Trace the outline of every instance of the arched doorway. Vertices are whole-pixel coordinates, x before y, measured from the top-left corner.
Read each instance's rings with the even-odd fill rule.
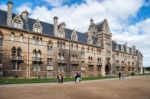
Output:
[[[110,69],[109,65],[106,65],[105,68],[105,75],[109,75],[110,73]]]
[[[105,75],[110,75],[111,73],[111,67],[110,58],[106,58],[106,60],[105,71]]]

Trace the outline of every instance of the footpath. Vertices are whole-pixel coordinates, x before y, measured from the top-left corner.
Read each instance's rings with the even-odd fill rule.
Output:
[[[39,86],[52,85],[58,85],[59,84],[60,86],[60,83],[53,83],[49,82],[51,83],[36,83],[22,84],[12,84],[0,85],[0,89],[2,87],[26,87],[35,86]],[[130,77],[125,77],[120,79],[118,78],[114,78],[104,79],[92,80],[88,80],[82,81],[82,79],[80,83],[86,83],[99,82],[106,81],[119,80],[123,80],[135,78],[144,77],[142,76],[128,76]],[[62,83],[63,84],[75,84],[75,82],[71,81]]]

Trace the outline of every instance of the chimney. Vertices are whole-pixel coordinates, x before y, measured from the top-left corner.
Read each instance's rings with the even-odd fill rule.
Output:
[[[24,20],[27,21],[28,20],[28,16],[29,14],[27,10],[24,10],[21,15]]]
[[[28,16],[29,14],[27,10],[24,10],[21,15],[24,21],[24,27],[26,30],[30,30],[29,29],[28,26],[29,28],[28,23]]]
[[[56,16],[52,19],[54,19],[54,23],[53,27],[54,25],[53,29],[54,35],[57,36],[58,30],[58,17]]]
[[[12,18],[12,9],[13,5],[12,0],[9,0],[7,4],[8,9],[7,16],[7,26],[10,26],[11,28]]]

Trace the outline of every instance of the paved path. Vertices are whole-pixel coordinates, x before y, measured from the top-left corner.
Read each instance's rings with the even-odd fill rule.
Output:
[[[1,85],[0,88],[0,99],[136,99],[150,99],[150,76],[141,76],[139,77],[131,77],[124,79],[126,80],[111,79],[99,80],[89,81],[85,81],[78,84],[76,84],[72,82],[67,82],[63,84],[51,83],[37,84],[33,84],[5,85]]]
[[[35,86],[49,85],[58,85],[58,83],[54,82],[56,83],[50,83],[52,82],[48,83],[36,83],[22,84],[12,84],[0,85],[0,89],[2,87],[22,87]],[[96,82],[107,81],[116,80],[120,80],[117,78],[108,78],[110,79],[105,79],[91,80],[82,81],[79,83],[87,83]],[[121,80],[125,80],[139,77],[140,76],[134,76],[130,77],[126,77],[125,79],[121,79]],[[62,84],[75,84],[75,82],[70,81],[69,82],[65,82]]]

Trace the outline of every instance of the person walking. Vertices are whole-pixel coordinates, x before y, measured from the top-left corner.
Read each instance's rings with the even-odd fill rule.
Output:
[[[75,83],[80,82],[80,78],[81,80],[80,75],[79,73],[76,73],[75,78],[75,82],[77,82]]]
[[[60,80],[62,84],[64,81],[64,79],[62,74],[60,74],[61,80]]]
[[[58,84],[59,83],[61,83],[61,74],[57,75]]]

